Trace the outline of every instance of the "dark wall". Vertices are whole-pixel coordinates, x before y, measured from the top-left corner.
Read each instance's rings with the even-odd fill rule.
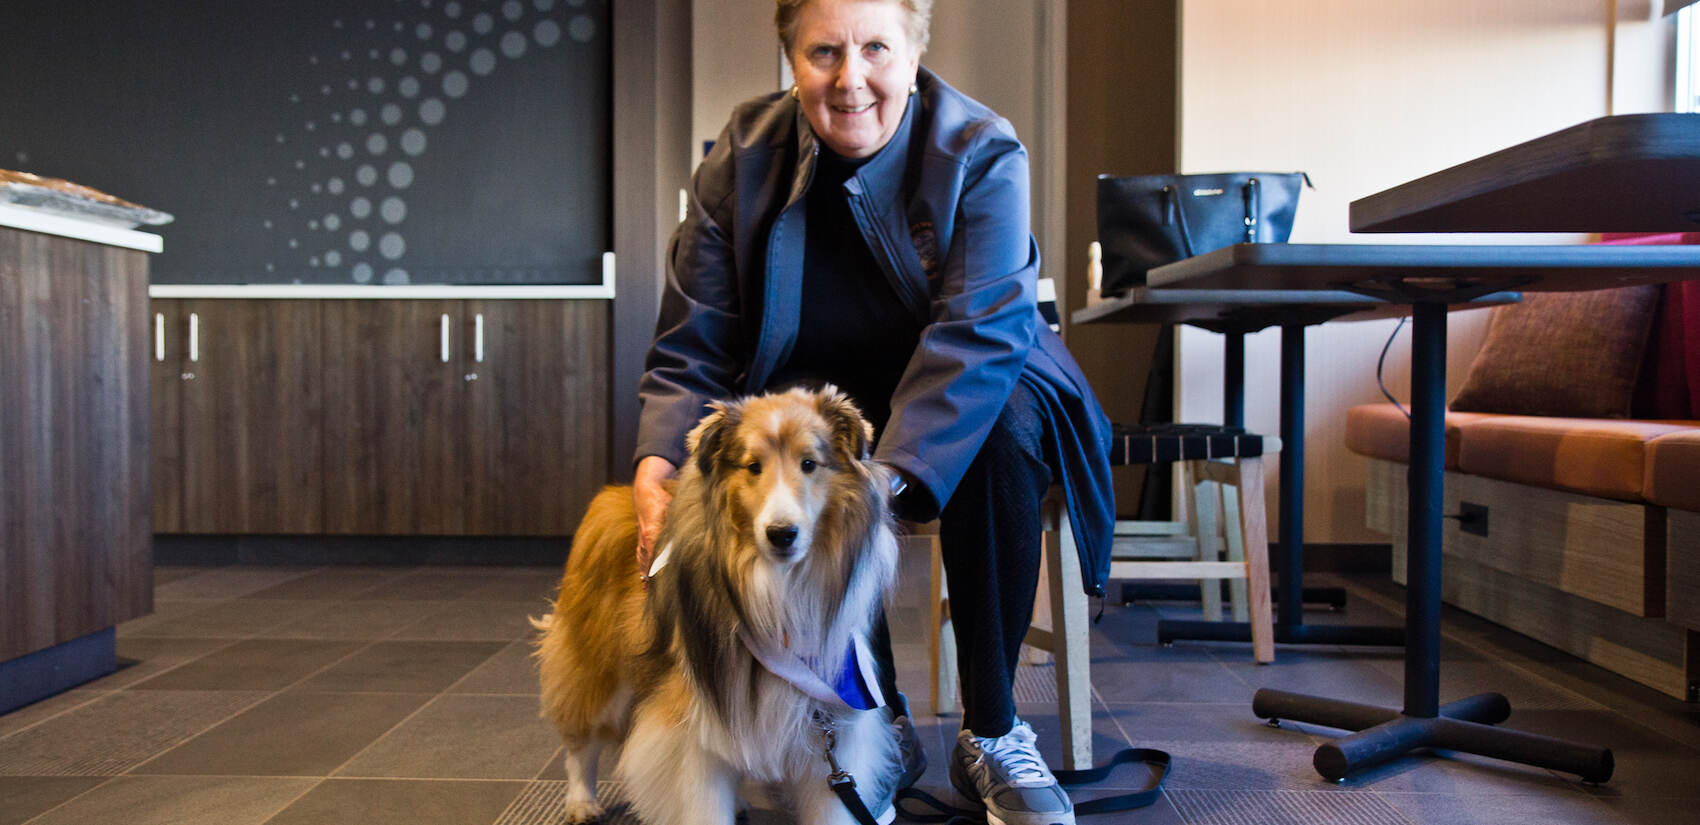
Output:
[[[0,68],[6,87],[0,122],[0,166],[69,179],[174,214],[177,221],[160,229],[167,250],[152,262],[154,283],[595,283],[601,279],[600,254],[611,247],[611,30],[608,0],[185,0],[165,4],[102,0],[7,0]]]

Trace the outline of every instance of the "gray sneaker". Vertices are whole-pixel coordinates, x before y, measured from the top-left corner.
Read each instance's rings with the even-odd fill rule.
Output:
[[[1036,748],[1034,734],[1030,726],[1018,719],[1008,734],[997,738],[978,737],[965,729],[960,732],[949,767],[950,782],[965,799],[983,804],[989,825],[1074,825],[1073,803],[1053,775]]]

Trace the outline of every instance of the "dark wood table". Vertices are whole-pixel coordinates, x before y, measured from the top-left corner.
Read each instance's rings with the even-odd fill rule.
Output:
[[[1279,575],[1274,641],[1279,644],[1309,644],[1398,646],[1404,644],[1403,628],[1390,626],[1308,625],[1303,622],[1303,604],[1319,602],[1344,607],[1344,589],[1303,587],[1305,410],[1305,327],[1333,320],[1363,320],[1409,316],[1408,307],[1345,290],[1200,290],[1135,288],[1117,297],[1099,302],[1071,314],[1073,323],[1182,323],[1224,335],[1223,424],[1244,427],[1244,336],[1275,325],[1281,329],[1280,400],[1280,438],[1283,445],[1278,498],[1280,552],[1276,560]],[[1250,642],[1249,623],[1163,619],[1157,625],[1158,643],[1166,645],[1178,640]],[[1454,309],[1468,309],[1519,301],[1518,292],[1491,293]]]
[[[1495,152],[1357,200],[1350,205],[1349,225],[1352,232],[1700,232],[1700,114],[1660,113],[1610,116],[1592,120]]]
[[[1168,288],[1264,291],[1270,289],[1349,290],[1413,306],[1410,496],[1404,697],[1403,710],[1265,689],[1254,694],[1253,713],[1276,724],[1285,718],[1357,732],[1318,747],[1313,764],[1324,778],[1340,781],[1353,770],[1388,761],[1420,748],[1459,750],[1576,774],[1590,782],[1604,782],[1612,776],[1613,758],[1609,750],[1494,726],[1510,717],[1510,705],[1500,693],[1486,693],[1441,706],[1438,700],[1440,627],[1446,328],[1447,306],[1510,287],[1528,291],[1578,291],[1700,277],[1700,247],[1470,246],[1316,244],[1240,244],[1154,269],[1147,276],[1153,293]]]

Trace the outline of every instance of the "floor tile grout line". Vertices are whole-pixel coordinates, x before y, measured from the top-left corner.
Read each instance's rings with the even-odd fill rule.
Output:
[[[327,780],[321,777],[306,787],[303,791],[292,798],[259,824],[263,825],[275,821],[280,816],[315,790],[325,784]]]
[[[345,655],[294,681],[269,693],[176,743],[129,767],[120,775],[136,775],[135,771],[188,743],[206,734],[215,728],[230,721],[262,704],[273,700],[308,680],[345,661],[376,643],[368,642],[364,645],[357,645]]]
[[[29,825],[42,819],[55,811],[68,805],[75,801],[108,785],[121,778],[124,775],[112,775],[104,777],[104,780],[79,793],[74,795],[20,823],[20,825]]]
[[[72,712],[84,708],[93,703],[130,690],[192,663],[240,643],[241,639],[183,639],[187,641],[216,641],[225,643],[134,683],[103,691],[86,701],[61,710],[12,732],[0,736],[0,742],[27,731]],[[69,690],[86,689],[80,685]],[[112,675],[122,671],[114,671]]]
[[[327,778],[339,778],[340,772],[373,748],[380,742],[409,722],[425,710],[444,698],[448,694],[439,691],[407,714],[383,732],[372,738],[369,742],[327,773]]]
[[[456,687],[470,678],[472,674],[495,658],[501,655],[516,644],[529,642],[529,632],[526,637],[511,641],[505,644],[483,660],[473,666],[441,691],[444,695],[453,693]],[[477,695],[539,695],[537,694],[473,694]]]

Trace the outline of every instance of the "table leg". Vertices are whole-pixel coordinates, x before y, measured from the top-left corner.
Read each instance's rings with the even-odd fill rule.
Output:
[[[1224,334],[1224,366],[1223,425],[1244,428],[1244,405],[1245,333],[1241,331],[1231,331]]]
[[[1444,449],[1446,306],[1442,302],[1415,302],[1412,347],[1412,407],[1404,711],[1265,689],[1254,694],[1253,713],[1274,721],[1285,719],[1357,731],[1319,747],[1312,762],[1322,777],[1339,782],[1352,771],[1393,760],[1420,748],[1462,751],[1572,773],[1595,783],[1608,781],[1615,767],[1611,750],[1492,726],[1510,716],[1510,705],[1500,694],[1483,694],[1443,706],[1438,704],[1441,582],[1441,532],[1444,483]]]

